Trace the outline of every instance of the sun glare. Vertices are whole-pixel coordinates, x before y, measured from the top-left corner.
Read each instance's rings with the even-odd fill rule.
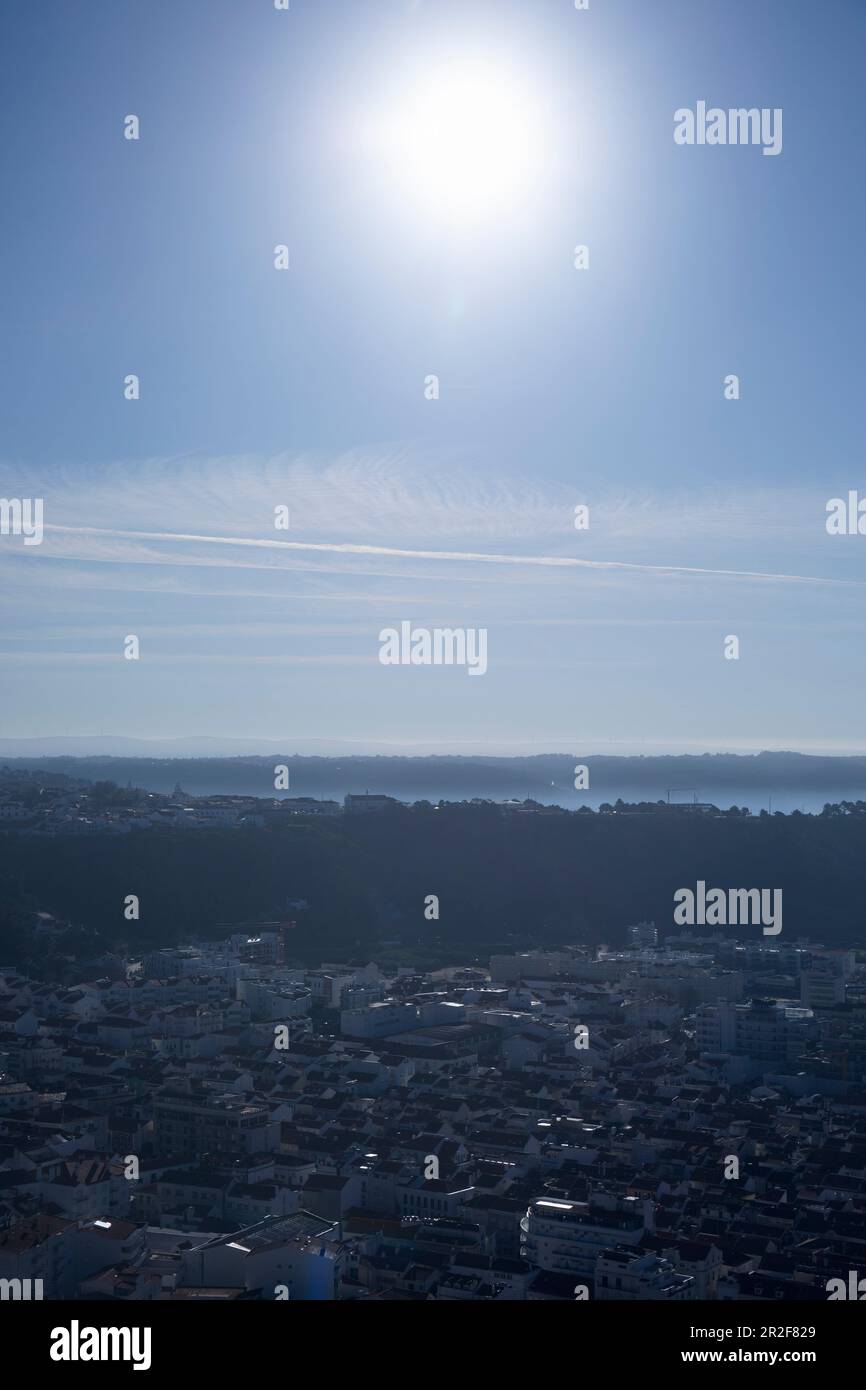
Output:
[[[508,67],[497,68],[479,60],[464,59],[440,65],[411,81],[384,103],[371,124],[372,152],[398,197],[409,199],[427,216],[458,229],[475,225],[517,208],[527,198],[545,157],[543,131],[537,105],[524,83]]]

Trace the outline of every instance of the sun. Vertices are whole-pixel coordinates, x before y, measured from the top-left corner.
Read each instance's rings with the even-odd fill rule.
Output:
[[[368,145],[385,179],[398,197],[407,200],[433,221],[461,230],[492,221],[520,207],[532,193],[533,184],[545,161],[545,141],[539,103],[521,75],[508,65],[498,66],[480,58],[464,57],[436,63],[408,80],[383,102],[368,125]]]

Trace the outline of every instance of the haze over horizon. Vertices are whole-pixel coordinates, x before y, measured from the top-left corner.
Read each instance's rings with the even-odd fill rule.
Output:
[[[766,744],[736,747],[678,746],[595,742],[567,747],[564,740],[541,739],[537,745],[521,740],[509,745],[499,741],[474,741],[462,746],[454,740],[444,744],[420,739],[417,743],[360,739],[332,740],[278,736],[256,738],[205,736],[166,738],[144,738],[119,735],[82,736],[0,737],[0,758],[31,760],[38,757],[175,759],[202,758],[225,759],[287,752],[325,758],[389,756],[397,758],[447,757],[517,759],[539,756],[618,757],[625,759],[728,756],[752,759],[763,754],[842,761],[866,757],[866,747],[834,748],[822,742],[810,748],[773,747]]]

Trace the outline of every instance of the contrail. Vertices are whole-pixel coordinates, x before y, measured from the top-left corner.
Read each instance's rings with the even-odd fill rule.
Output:
[[[463,562],[604,570],[620,570],[655,573],[686,574],[795,583],[837,585],[860,585],[862,581],[755,571],[748,571],[603,560],[591,560],[572,557],[511,555],[496,553],[414,549],[351,543],[320,543],[232,537],[186,533],[153,532],[52,524],[44,524],[45,531],[161,542],[173,542],[294,551]]]

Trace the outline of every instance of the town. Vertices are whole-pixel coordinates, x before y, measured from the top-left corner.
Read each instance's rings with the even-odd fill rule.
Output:
[[[74,963],[69,982],[43,981],[0,962],[0,1291],[14,1298],[37,1286],[45,1299],[562,1301],[825,1300],[863,1267],[866,1206],[866,967],[863,953],[807,942],[736,941],[727,934],[660,936],[649,921],[628,927],[622,945],[493,954],[485,965],[425,970],[366,961],[299,964],[292,960],[289,922],[248,924],[225,937]],[[40,911],[30,929],[46,941],[66,925]]]
[[[52,837],[59,835],[124,834],[134,831],[161,828],[196,830],[217,827],[257,827],[285,823],[293,816],[326,816],[375,810],[401,805],[396,799],[386,796],[363,794],[345,796],[343,803],[304,796],[266,797],[223,795],[189,796],[178,783],[171,795],[145,791],[129,786],[124,789],[109,781],[92,782],[63,773],[16,771],[0,767],[0,828],[29,836]]]

